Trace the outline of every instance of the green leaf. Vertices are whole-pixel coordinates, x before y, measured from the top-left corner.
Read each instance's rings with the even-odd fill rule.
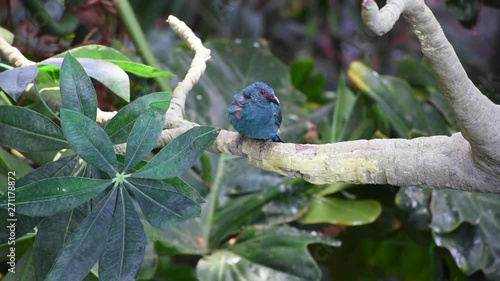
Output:
[[[53,57],[63,58],[69,51],[74,57],[81,58],[88,58],[109,60],[130,61],[130,60],[126,55],[119,51],[110,47],[102,45],[90,44],[92,45],[87,45],[75,48],[57,55]]]
[[[151,150],[157,142],[164,124],[165,113],[168,108],[165,103],[161,102],[151,103],[149,110],[140,115],[135,123],[127,141],[127,145],[125,159],[125,166],[124,171],[127,171],[132,168],[147,157]]]
[[[456,131],[458,131],[458,126],[453,113],[444,96],[440,91],[438,83],[431,69],[425,60],[420,60],[410,57],[405,57],[400,63],[398,67],[399,76],[404,79],[429,103],[446,121],[438,119],[436,120],[442,122],[432,125],[437,128],[442,128],[448,125]],[[435,120],[436,118],[430,118],[431,120]],[[431,134],[437,134],[432,131]]]
[[[62,109],[60,114],[63,131],[68,141],[77,154],[88,163],[103,171],[113,175],[116,173],[116,169],[118,165],[112,142],[101,127],[89,118],[77,112],[65,109]]]
[[[314,62],[312,58],[307,58],[302,60],[294,62],[290,65],[291,80],[294,86],[301,91],[307,95],[309,101],[317,102],[319,103],[323,102],[324,97],[323,96],[326,79],[316,68]]]
[[[120,188],[107,243],[104,250],[99,259],[99,277],[103,280],[133,280],[139,270],[144,257],[146,243],[146,239],[142,223],[136,212],[132,201],[127,192]]]
[[[59,127],[48,118],[39,113],[23,107],[15,106],[10,106],[0,105],[0,133],[0,143],[22,151],[44,151],[65,148],[69,146],[65,140],[60,127]]]
[[[46,280],[82,280],[88,273],[94,265],[105,248],[112,219],[117,195],[116,188],[113,188],[99,203],[92,211],[82,222],[75,232],[72,233],[47,276]]]
[[[305,212],[309,202],[310,196],[306,194],[304,186],[299,184],[290,184],[282,183],[272,187],[267,186],[258,192],[238,196],[234,198],[235,196],[217,211],[212,222],[210,237],[210,246],[213,248],[217,247],[223,240],[250,225],[260,224],[265,225],[289,222],[299,217]]]
[[[161,92],[157,92],[139,98],[122,108],[109,122],[104,129],[114,144],[125,143],[134,124],[139,116],[145,111],[149,109],[151,103],[159,102],[163,102],[167,108],[170,105],[171,93]]]
[[[467,192],[452,190],[434,190],[432,200],[430,200],[430,207],[432,211],[432,218],[431,225],[435,242],[439,246],[447,248],[450,252],[459,268],[467,274],[471,274],[478,270],[482,270],[486,276],[492,280],[496,280],[500,279],[500,259],[498,256],[500,249],[500,217],[500,195],[494,194],[471,193]]]
[[[360,90],[374,100],[389,121],[399,137],[409,138],[419,136],[433,134],[446,134],[449,132],[443,126],[439,126],[433,129],[433,123],[429,117],[423,102],[418,99],[413,89],[409,87],[406,81],[390,76],[381,76],[371,69],[360,62],[353,62],[349,68],[348,72],[349,78]]]
[[[330,142],[334,143],[339,141],[346,140],[346,133],[353,110],[358,99],[356,95],[346,86],[345,77],[342,73],[339,79],[339,83],[335,105],[332,123]]]
[[[150,66],[139,63],[128,61],[117,60],[107,59],[106,61],[114,64],[119,67],[123,70],[127,72],[131,73],[137,76],[146,78],[161,77],[174,77],[175,75],[168,71],[163,71]]]
[[[91,81],[83,67],[70,53],[66,53],[64,60],[61,63],[60,88],[63,108],[75,111],[80,113],[95,121],[97,113],[97,98],[95,90]]]
[[[79,58],[74,60],[79,62],[87,75],[93,78],[101,83],[125,101],[130,102],[130,83],[128,75],[119,67],[107,61],[89,58]],[[39,63],[39,64],[61,66],[62,62],[62,58],[49,58]]]
[[[415,187],[401,187],[395,197],[395,202],[399,208],[409,213],[409,215],[407,219],[407,223],[412,225],[416,228],[423,231],[427,231],[431,220],[431,212],[429,204],[432,197],[432,189],[428,189]]]
[[[198,264],[196,270],[197,277],[208,281],[228,280],[319,280],[322,274],[316,263],[307,250],[307,246],[312,243],[320,243],[332,246],[339,246],[340,243],[331,239],[319,237],[313,234],[290,227],[284,226],[274,226],[258,230],[252,227],[248,229],[238,236],[235,245],[228,245],[221,251],[217,251],[211,255],[203,258]]]
[[[210,252],[209,245],[209,239],[204,235],[203,222],[197,219],[190,219],[179,225],[163,229],[154,229],[154,232],[157,236],[158,244],[169,249],[169,251],[175,251],[175,253],[194,255],[203,255]],[[202,208],[202,213],[201,220],[203,220],[207,205],[205,204]]]
[[[310,224],[311,223],[327,223],[347,225],[359,225],[373,222],[381,213],[382,207],[378,201],[374,200],[348,200],[328,197],[316,196],[313,200],[309,210],[301,220],[302,223]]]
[[[69,177],[63,177],[59,178],[49,178],[25,185],[17,188],[13,193],[15,197],[15,212],[21,214],[31,216],[49,216],[72,209],[86,202],[101,192],[111,184],[111,180],[102,180],[85,178]],[[8,196],[12,196],[12,192],[0,196],[0,207],[4,208],[8,208]]]
[[[209,145],[211,145],[218,135],[220,130],[218,129],[207,127],[195,127],[176,138],[166,146],[140,170],[132,174],[134,177],[158,179],[164,179],[179,176],[194,164],[194,163],[201,155]]]
[[[183,191],[179,191],[176,187],[160,181],[147,179],[139,179],[131,178],[127,187],[133,193],[135,198],[139,204],[146,219],[154,226],[160,228],[165,228],[183,222],[200,214],[200,207],[195,200],[187,196]]]
[[[38,74],[39,70],[36,66],[32,65],[20,67],[13,68],[0,73],[0,88],[5,92],[13,99],[17,102],[20,96],[25,90],[28,84],[32,82]]]
[[[27,174],[18,180],[17,185],[22,186],[30,184],[48,178],[55,178],[73,175],[74,170],[77,165],[79,161],[79,157],[76,155],[70,155],[72,156],[65,157],[46,164],[38,168]]]

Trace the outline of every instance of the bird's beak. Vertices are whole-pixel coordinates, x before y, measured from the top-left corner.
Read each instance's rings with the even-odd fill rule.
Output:
[[[280,103],[278,98],[273,94],[274,95],[270,95],[268,99],[268,101],[276,104],[277,105],[281,104]]]

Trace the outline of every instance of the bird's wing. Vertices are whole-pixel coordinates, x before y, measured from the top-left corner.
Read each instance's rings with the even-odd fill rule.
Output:
[[[246,100],[245,102],[245,98],[242,94],[238,94],[234,96],[234,99],[230,107],[231,107],[231,112],[237,120],[240,120],[241,119],[241,115],[240,113],[245,106]]]

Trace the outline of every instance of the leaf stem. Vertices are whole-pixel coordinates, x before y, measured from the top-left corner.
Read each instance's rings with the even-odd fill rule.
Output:
[[[117,2],[117,6],[118,12],[126,27],[137,49],[139,54],[143,60],[145,64],[149,65],[158,69],[161,69],[159,64],[152,52],[147,40],[132,9],[128,0],[121,0]],[[160,91],[164,91],[171,92],[172,89],[168,83],[163,78],[159,77],[154,77],[155,80],[159,87]]]

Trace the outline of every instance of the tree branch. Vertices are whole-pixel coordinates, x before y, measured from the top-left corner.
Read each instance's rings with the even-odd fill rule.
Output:
[[[445,36],[438,22],[423,0],[388,0],[387,4],[380,10],[374,0],[364,0],[362,4],[362,15],[366,25],[376,33],[381,35],[387,32],[398,18],[402,14],[411,27],[421,44],[423,54],[427,58],[436,77],[442,92],[453,111],[464,137],[470,144],[473,151],[473,160],[479,165],[493,174],[498,174],[498,168],[500,164],[500,150],[498,145],[500,141],[500,107],[484,96],[468,77],[453,48]]]

